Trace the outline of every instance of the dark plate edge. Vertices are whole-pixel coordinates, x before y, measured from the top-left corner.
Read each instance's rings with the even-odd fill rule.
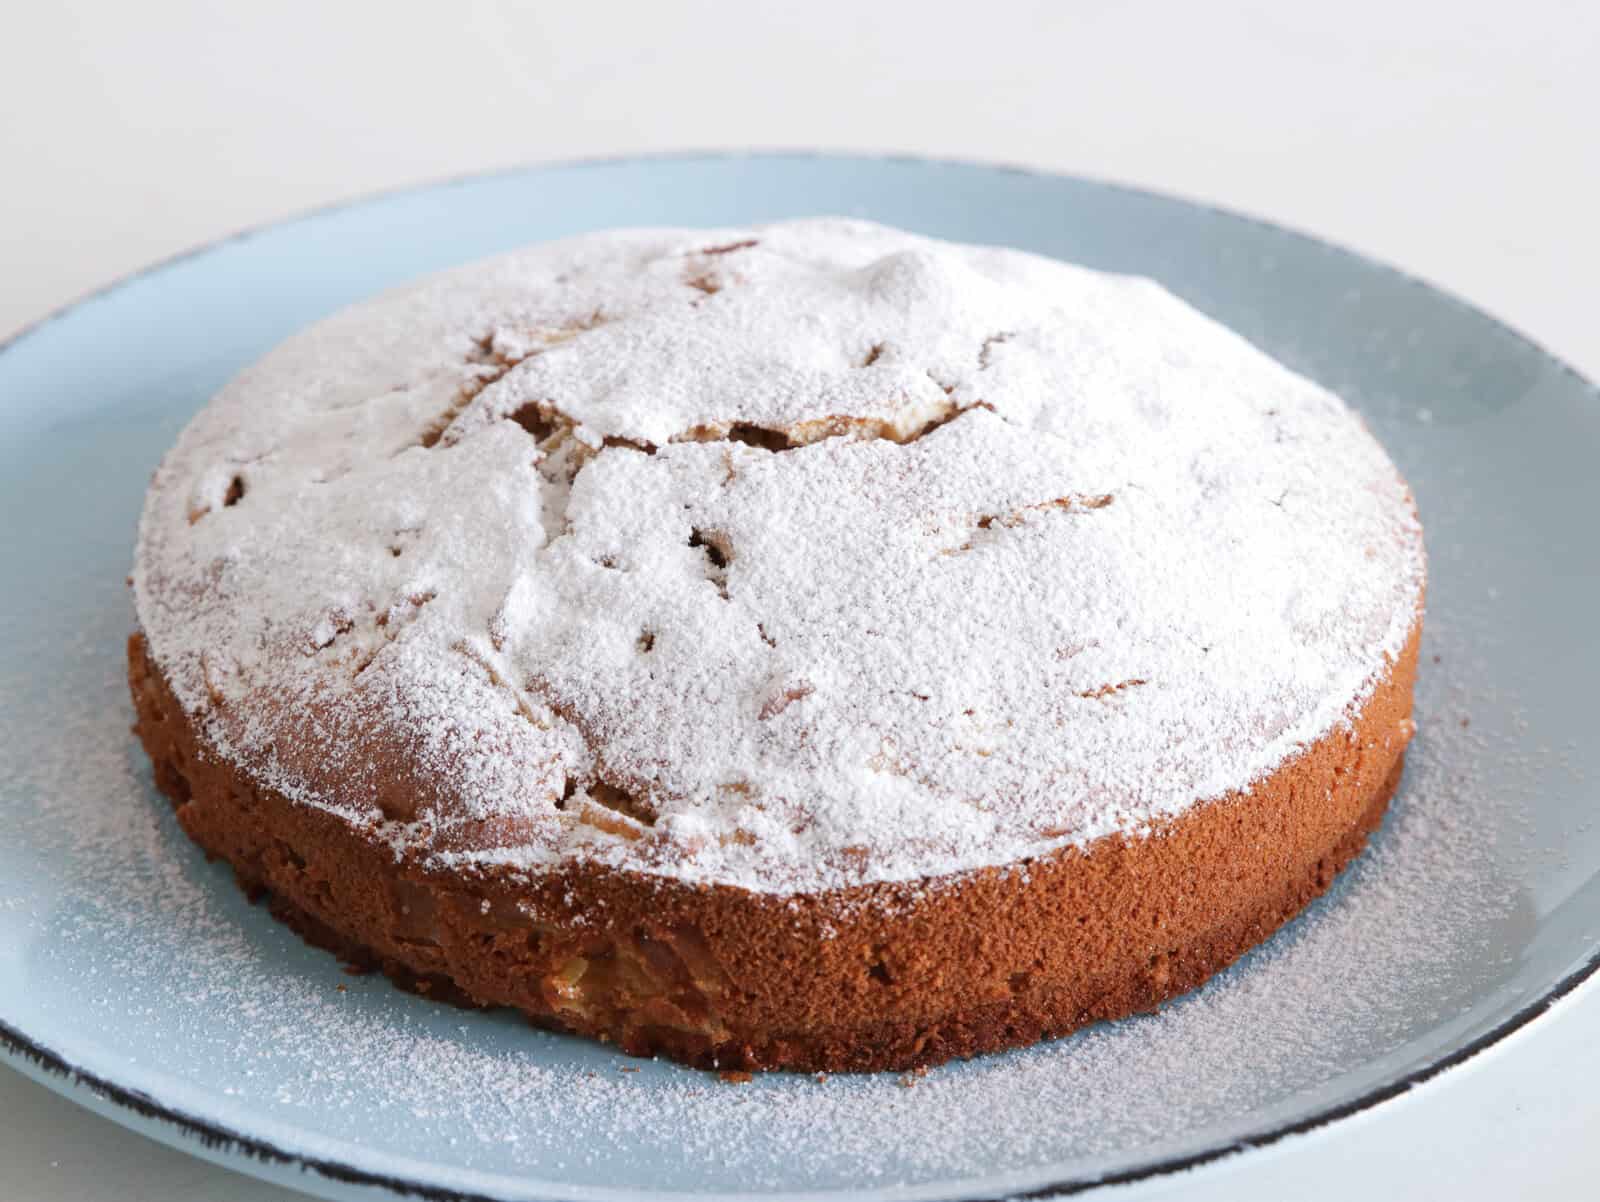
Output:
[[[70,1090],[84,1089],[139,1116],[168,1123],[209,1150],[299,1168],[338,1183],[383,1188],[401,1196],[436,1202],[504,1202],[489,1195],[465,1192],[356,1168],[338,1161],[301,1155],[164,1104],[144,1091],[130,1089],[73,1066],[68,1060],[0,1020],[0,1052],[27,1062],[60,1079],[58,1092],[70,1098]],[[1066,1179],[1018,1193],[995,1195],[962,1195],[960,1202],[1008,1202],[1013,1199],[1049,1199],[1185,1171],[1275,1143],[1290,1136],[1308,1133],[1387,1102],[1461,1064],[1498,1043],[1542,1015],[1600,970],[1599,950],[1547,992],[1488,1031],[1441,1058],[1351,1100],[1309,1116],[1202,1151],[1152,1161],[1104,1174]]]
[[[1429,292],[1524,344],[1599,399],[1600,386],[1529,336],[1486,311],[1423,278],[1313,234],[1232,209],[1154,189],[1014,164],[889,152],[783,148],[673,151],[553,160],[455,176],[368,193],[265,222],[184,250],[117,278],[41,316],[0,341],[0,355],[80,307],[146,277],[226,245],[246,240],[269,230],[396,196],[431,191],[543,170],[609,166],[642,162],[682,162],[744,158],[806,159],[839,158],[970,168],[1083,182],[1112,191],[1182,204],[1250,225],[1272,234],[1312,243]],[[960,1202],[1005,1202],[1009,1199],[1055,1198],[1181,1172],[1316,1130],[1389,1101],[1463,1063],[1531,1023],[1600,970],[1600,949],[1596,949],[1581,965],[1495,1027],[1444,1056],[1353,1099],[1305,1117],[1198,1152],[1155,1160],[1104,1174],[1061,1180],[1018,1193],[961,1195]],[[435,1202],[502,1202],[489,1195],[469,1193],[352,1167],[338,1161],[300,1155],[165,1104],[143,1091],[126,1088],[79,1068],[0,1018],[0,1051],[31,1064],[60,1081],[45,1083],[69,1098],[74,1089],[84,1089],[139,1116],[168,1123],[209,1150],[302,1169],[338,1183],[387,1189],[398,1195]]]
[[[382,189],[301,210],[247,227],[174,253],[111,280],[39,316],[0,340],[1,354],[76,309],[139,280],[226,245],[244,241],[268,231],[391,198],[452,188],[539,171],[606,167],[637,163],[670,163],[740,159],[852,159],[931,167],[956,167],[1090,184],[1108,191],[1180,204],[1249,225],[1281,237],[1291,237],[1356,260],[1365,266],[1424,289],[1529,347],[1599,399],[1600,386],[1531,336],[1455,293],[1421,276],[1300,229],[1211,202],[1194,200],[1176,193],[1088,175],[1051,170],[1009,162],[884,151],[781,147],[750,147],[670,150],[537,161]]]

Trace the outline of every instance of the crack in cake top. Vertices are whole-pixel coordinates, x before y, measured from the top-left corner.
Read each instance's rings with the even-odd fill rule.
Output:
[[[1011,250],[955,245],[857,221],[807,219],[744,230],[610,231],[537,247],[431,278],[340,313],[292,339],[232,381],[191,423],[157,473],[142,520],[134,574],[136,608],[154,657],[211,746],[290,798],[334,811],[408,854],[439,864],[543,870],[577,861],[780,893],[924,877],[1014,862],[1117,832],[1138,834],[1200,802],[1243,790],[1349,719],[1400,652],[1417,616],[1424,574],[1420,531],[1406,486],[1362,422],[1337,399],[1145,280],[1104,274]]]

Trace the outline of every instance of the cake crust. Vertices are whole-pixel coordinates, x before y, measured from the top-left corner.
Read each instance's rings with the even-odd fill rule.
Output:
[[[1410,734],[1420,624],[1351,727],[1326,736],[1248,791],[1201,805],[1144,837],[1112,836],[1031,861],[914,883],[892,882],[788,897],[581,865],[533,877],[507,868],[442,873],[360,834],[334,815],[287,800],[208,750],[136,634],[129,640],[129,678],[139,719],[135,728],[184,829],[207,853],[232,863],[240,885],[308,939],[356,966],[380,970],[401,986],[461,1004],[516,1007],[536,1023],[706,1068],[823,1071],[909,1070],[1064,1035],[1087,1024],[1147,1011],[1203,982],[1261,942],[1325,890],[1378,826],[1398,782]]]
[[[1423,549],[1409,493],[1374,438],[1340,401],[1151,284],[996,248],[958,246],[862,223],[820,220],[733,231],[623,231],[536,248],[415,284],[315,325],[239,376],[187,428],[151,483],[132,575],[139,624],[170,685],[217,750],[278,791],[462,870],[498,864],[538,871],[578,861],[760,892],[799,893],[1002,866],[1115,833],[1135,835],[1199,803],[1245,788],[1353,715],[1401,650],[1421,600]]]

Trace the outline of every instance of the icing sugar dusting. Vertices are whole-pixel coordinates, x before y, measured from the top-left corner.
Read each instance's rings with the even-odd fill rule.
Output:
[[[27,678],[35,705],[0,708],[0,771],[14,785],[7,826],[32,866],[0,884],[9,923],[30,925],[29,986],[89,1029],[141,1050],[175,1082],[159,1096],[186,1098],[197,1112],[293,1132],[293,1145],[404,1176],[418,1174],[501,1196],[577,1196],[583,1186],[740,1192],[904,1186],[969,1197],[949,1183],[1016,1174],[1016,1187],[1158,1154],[1175,1141],[1234,1135],[1357,1065],[1378,1060],[1494,993],[1528,931],[1502,845],[1491,832],[1526,799],[1485,779],[1539,781],[1535,766],[1504,773],[1527,737],[1468,681],[1471,635],[1455,635],[1451,655],[1422,681],[1423,722],[1395,808],[1372,847],[1308,913],[1228,973],[1156,1015],[1093,1028],[1052,1044],[908,1077],[773,1077],[736,1087],[669,1064],[632,1061],[587,1042],[528,1030],[506,1015],[453,1011],[397,992],[379,978],[351,978],[243,900],[182,834],[125,732],[130,717],[116,649],[124,617],[112,597],[89,586],[84,645],[52,679]]]
[[[298,336],[237,378],[193,421],[160,469],[146,503],[134,572],[137,613],[157,660],[213,745],[292,798],[338,811],[412,855],[536,870],[574,858],[775,892],[927,876],[1012,861],[1151,823],[1250,784],[1346,719],[1403,645],[1421,597],[1422,543],[1407,490],[1378,444],[1344,404],[1154,286],[1013,251],[952,245],[861,222],[814,219],[739,231],[623,231],[546,245],[439,276],[347,311]],[[622,811],[596,827],[585,800]]]

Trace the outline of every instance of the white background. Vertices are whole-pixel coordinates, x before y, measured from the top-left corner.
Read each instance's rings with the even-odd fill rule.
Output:
[[[1594,378],[1600,373],[1600,5],[1591,0],[1146,3],[893,2],[542,4],[55,2],[0,1],[0,338],[105,280],[210,238],[298,210],[394,186],[537,160],[667,149],[755,146],[885,149],[1026,163],[1151,186],[1267,216],[1390,261],[1456,292],[1517,326]],[[1600,988],[1589,988],[1495,1052],[1368,1116],[1154,1185],[1110,1191],[1111,1198],[1585,1198],[1600,1190]],[[0,1068],[0,1199],[259,1202],[291,1196],[136,1138]]]

